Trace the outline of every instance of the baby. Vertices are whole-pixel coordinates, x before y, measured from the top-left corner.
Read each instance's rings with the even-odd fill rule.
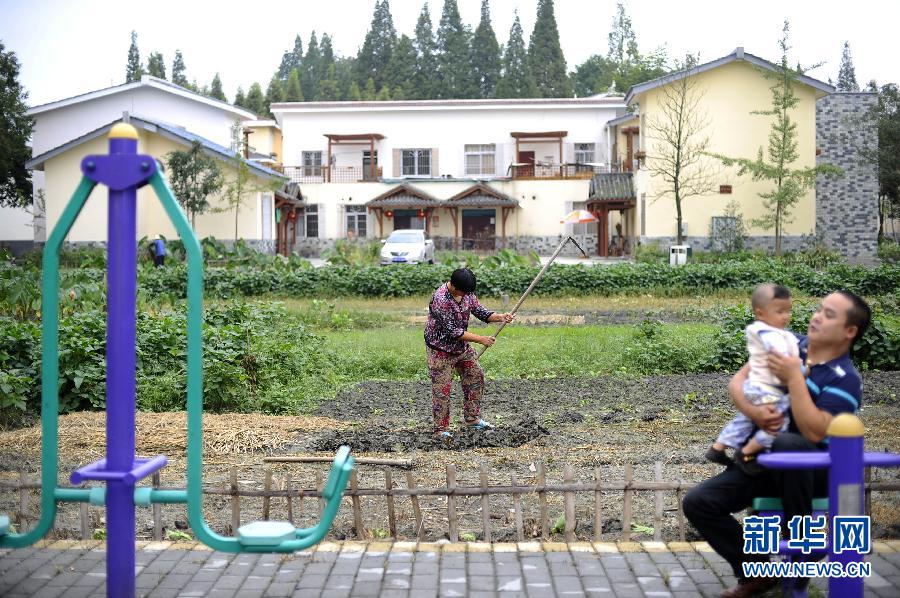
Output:
[[[756,320],[745,329],[750,369],[747,380],[743,383],[743,392],[748,402],[754,405],[773,405],[780,413],[785,413],[790,406],[790,397],[780,380],[768,370],[767,355],[771,349],[788,356],[798,356],[798,338],[785,329],[790,320],[792,305],[790,291],[784,286],[769,283],[760,285],[755,289],[751,297],[751,304]],[[718,438],[705,455],[708,460],[725,465],[732,463],[725,453],[725,447],[735,448],[734,463],[746,473],[753,475],[760,472],[762,468],[756,461],[757,453],[771,448],[775,436],[760,429],[747,441],[756,426],[750,418],[740,413],[724,427]],[[786,414],[780,432],[787,430],[789,422]]]

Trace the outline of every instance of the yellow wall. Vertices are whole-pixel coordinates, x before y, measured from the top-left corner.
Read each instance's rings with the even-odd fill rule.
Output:
[[[46,204],[49,230],[56,225],[65,206],[81,179],[80,164],[84,156],[91,154],[105,154],[108,150],[107,136],[101,136],[71,149],[45,162]],[[75,223],[67,240],[71,242],[88,242],[105,241],[107,237],[107,189],[99,184],[93,191],[87,203]],[[154,192],[146,185],[138,191],[137,238],[159,234],[173,239],[176,234]],[[222,213],[205,213],[197,216],[195,231],[200,238],[212,235],[220,239],[234,239],[234,210]],[[261,194],[253,193],[239,209],[238,238],[261,239]],[[157,134],[139,130],[138,152],[149,154],[164,162],[166,154],[175,150],[184,150],[185,147]],[[226,179],[233,179],[235,170],[224,162],[219,162],[220,167]],[[211,198],[210,203],[213,208],[221,208],[226,205],[220,196]]]
[[[769,132],[773,117],[749,114],[754,110],[767,110],[771,102],[771,82],[755,67],[744,61],[737,61],[696,75],[697,89],[705,93],[701,102],[709,123],[706,131],[710,140],[709,151],[733,157],[755,158],[760,147],[767,151]],[[736,200],[742,210],[748,235],[773,235],[775,230],[765,230],[750,226],[749,221],[765,213],[759,193],[773,189],[770,182],[753,182],[748,176],[738,177],[735,169],[726,169],[717,161],[710,159],[717,172],[715,191],[707,196],[689,198],[681,205],[688,236],[707,236],[711,216],[722,215],[729,201]],[[672,192],[657,199],[653,198],[667,186],[657,177],[635,177],[637,200],[640,205],[642,193],[646,194],[646,236],[674,236],[676,211]],[[797,125],[798,159],[791,168],[815,166],[815,98],[822,93],[803,84],[795,84],[795,92],[801,103],[789,114]],[[647,152],[648,162],[652,160],[654,142],[649,120],[660,114],[659,102],[664,90],[655,88],[634,99],[640,104],[642,149]],[[793,222],[785,224],[784,235],[807,234],[815,230],[815,191],[810,189],[794,207],[792,214]],[[719,184],[732,185],[732,194],[718,194]]]
[[[268,155],[273,153],[276,154],[276,161],[283,164],[282,145],[282,137],[281,130],[274,126],[266,126],[264,127],[256,126],[249,129],[253,132],[248,136],[248,142],[251,149],[255,152]]]

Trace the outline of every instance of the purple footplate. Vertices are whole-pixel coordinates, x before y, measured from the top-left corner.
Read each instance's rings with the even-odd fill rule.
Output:
[[[167,464],[167,458],[163,455],[159,455],[149,458],[135,458],[131,471],[106,471],[106,459],[101,459],[78,469],[71,474],[70,479],[73,484],[80,484],[85,481],[91,480],[104,481],[122,481],[128,484],[133,484],[159,470]]]

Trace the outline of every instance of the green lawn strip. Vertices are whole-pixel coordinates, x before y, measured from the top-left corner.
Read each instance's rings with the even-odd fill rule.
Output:
[[[620,372],[623,365],[623,350],[637,340],[638,331],[634,326],[618,325],[614,326],[594,326],[512,327],[505,329],[495,345],[487,351],[482,359],[488,378],[531,378],[573,376],[598,376]],[[375,330],[340,332],[319,332],[325,337],[325,347],[335,354],[342,377],[347,384],[368,380],[420,380],[428,378],[422,329],[381,329]],[[707,324],[675,324],[663,326],[665,341],[696,356],[710,347],[717,327]],[[490,335],[496,327],[470,327],[473,332]]]

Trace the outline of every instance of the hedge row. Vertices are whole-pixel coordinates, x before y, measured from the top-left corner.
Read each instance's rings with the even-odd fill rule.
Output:
[[[813,295],[822,295],[836,289],[846,289],[867,296],[897,293],[900,282],[900,265],[882,265],[873,269],[860,266],[836,265],[820,270],[801,265],[789,265],[768,259],[752,262],[737,262],[721,264],[693,264],[675,268],[657,264],[624,264],[609,266],[553,265],[534,292],[538,294],[611,294],[657,289],[680,291],[731,289],[748,289],[759,283],[769,281],[784,284],[795,291]],[[345,296],[394,297],[428,294],[449,278],[452,268],[448,266],[365,268],[333,267],[310,269],[208,268],[205,273],[205,288],[208,295],[222,297],[274,294],[303,297]],[[523,292],[539,271],[538,267],[510,266],[496,269],[476,268],[479,295],[497,296],[503,293],[517,294]],[[143,272],[141,279],[141,287],[151,295],[185,296],[186,270],[181,265]]]

